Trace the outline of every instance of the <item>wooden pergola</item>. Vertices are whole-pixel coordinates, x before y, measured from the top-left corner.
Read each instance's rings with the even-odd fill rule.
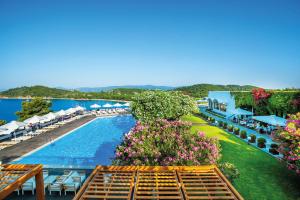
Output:
[[[44,185],[43,178],[42,165],[34,165],[12,164],[2,164],[4,165],[0,165],[0,198],[1,200],[5,198],[13,192],[18,189],[28,180],[33,177],[35,177],[36,185],[36,199],[40,200],[44,200],[45,199],[44,192]]]
[[[208,166],[106,166],[97,166],[82,187],[73,200],[100,199],[138,200],[145,200],[149,199],[153,200],[160,199],[184,199],[188,200],[192,199],[221,200],[243,200],[242,197],[215,165]]]

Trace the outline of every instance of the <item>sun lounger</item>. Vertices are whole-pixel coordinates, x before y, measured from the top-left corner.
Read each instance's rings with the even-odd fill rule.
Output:
[[[24,183],[21,187],[22,191],[22,195],[24,195],[24,191],[31,191],[33,196],[36,188],[36,184],[35,179],[34,177],[30,179]],[[43,175],[44,179],[48,177],[48,171],[44,170],[46,171],[43,171]]]
[[[63,184],[72,173],[71,170],[69,173],[65,172],[64,175],[56,177],[56,179],[53,183],[49,184],[48,188],[50,196],[52,193],[53,192],[59,192],[59,193],[61,197],[61,193],[63,189]]]
[[[45,191],[47,187],[51,184],[55,182],[58,176],[56,175],[50,175],[45,178],[44,179],[44,191]]]
[[[76,193],[74,194],[76,195],[77,190],[80,188],[85,179],[85,174],[80,173],[76,171],[74,171],[67,179],[64,183],[63,186],[65,192],[65,196],[68,191]]]

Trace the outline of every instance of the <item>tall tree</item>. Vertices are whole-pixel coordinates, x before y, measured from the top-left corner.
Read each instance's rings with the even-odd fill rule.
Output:
[[[44,98],[37,97],[35,98],[34,98],[30,101],[29,102],[25,101],[22,102],[22,110],[17,112],[16,113],[16,114],[19,118],[20,121],[26,120],[26,119],[31,117],[35,115],[43,115],[48,113],[51,111],[50,109],[52,105],[51,101],[47,100],[42,99]]]
[[[6,121],[4,120],[0,120],[0,126],[4,125],[5,123],[6,125]]]
[[[161,119],[174,120],[179,119],[181,116],[189,114],[198,110],[195,101],[190,97],[179,92],[154,91],[147,91],[140,94],[136,94],[133,99],[133,102],[131,106],[133,115],[139,120],[143,122],[151,122],[157,119]]]

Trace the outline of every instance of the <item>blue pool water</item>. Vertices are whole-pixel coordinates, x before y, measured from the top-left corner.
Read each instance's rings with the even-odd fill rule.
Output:
[[[93,168],[97,165],[110,165],[113,157],[116,146],[121,143],[124,133],[127,133],[134,126],[135,122],[134,118],[130,115],[120,116],[105,118],[98,118],[91,122],[79,128],[46,146],[12,163],[33,164],[41,163],[47,168],[79,168],[86,169]]]
[[[81,100],[61,99],[54,99],[56,100],[52,100],[52,108],[50,108],[54,111],[58,111],[62,109],[67,109],[79,105],[88,109],[89,109],[91,105],[97,103],[95,104],[103,105],[107,103],[114,104],[118,102],[107,101],[105,100]],[[18,119],[16,118],[18,117],[14,114],[18,111],[21,110],[21,105],[24,100],[18,99],[0,99],[0,119],[2,120],[6,120],[7,122]]]

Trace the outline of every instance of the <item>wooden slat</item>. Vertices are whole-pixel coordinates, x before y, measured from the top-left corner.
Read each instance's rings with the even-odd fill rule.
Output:
[[[0,199],[4,199],[5,198],[10,194],[17,189],[26,182],[26,181],[35,176],[38,180],[43,179],[42,174],[42,165],[32,165],[12,164],[3,164],[5,165],[0,165],[1,166],[0,175]],[[37,199],[41,200],[45,198],[44,195],[44,187],[39,185],[37,185]]]
[[[133,199],[137,200],[148,199],[154,200],[163,199],[187,199],[226,200],[244,200],[215,165],[211,165],[209,166],[97,166],[75,197],[74,200],[85,199]]]

